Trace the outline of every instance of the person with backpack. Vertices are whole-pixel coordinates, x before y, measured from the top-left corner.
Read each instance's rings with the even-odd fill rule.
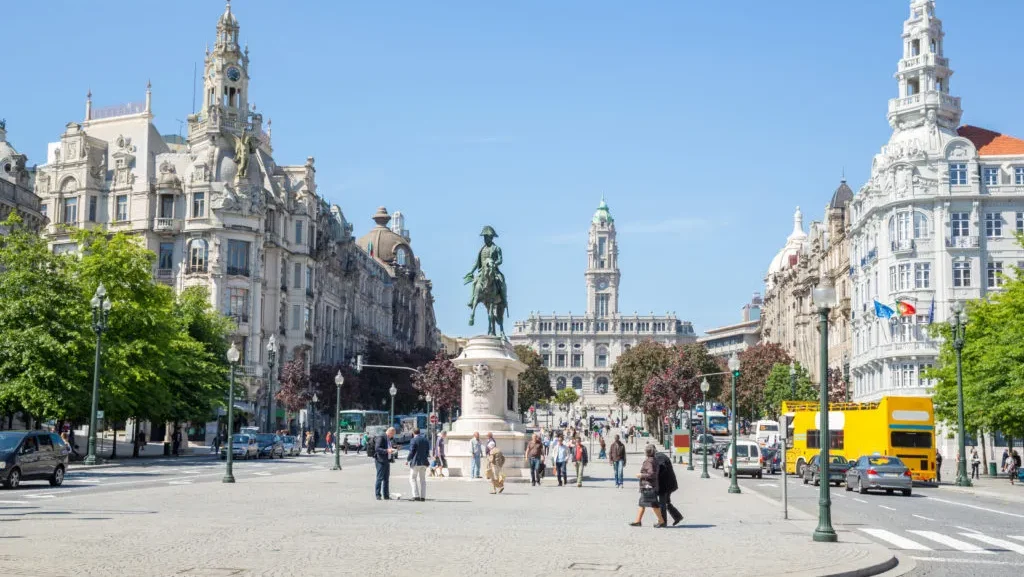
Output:
[[[941,483],[941,470],[943,458],[940,452],[936,450],[936,483]]]

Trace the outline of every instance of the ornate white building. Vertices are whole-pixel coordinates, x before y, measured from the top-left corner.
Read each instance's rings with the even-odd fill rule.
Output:
[[[250,397],[266,409],[268,344],[272,334],[277,344],[275,372],[284,362],[301,355],[308,364],[346,362],[373,340],[404,352],[416,347],[438,349],[430,282],[425,278],[405,236],[402,250],[385,253],[360,249],[340,208],[328,204],[318,193],[314,158],[310,155],[302,165],[280,165],[274,159],[270,126],[249,102],[249,50],[239,47],[239,25],[228,4],[217,23],[215,44],[204,58],[202,109],[188,117],[188,139],[162,138],[153,123],[152,92],[148,85],[144,102],[94,110],[89,93],[83,123],[69,123],[59,142],[49,144],[46,164],[38,167],[35,183],[43,214],[51,219],[44,231],[56,251],[76,250],[67,228],[98,227],[137,234],[157,256],[153,278],[179,291],[196,285],[208,288],[213,307],[236,321],[234,339],[242,353],[241,365]]]
[[[592,219],[587,250],[587,268],[585,274],[587,301],[586,314],[544,315],[532,312],[526,321],[516,321],[510,342],[529,346],[539,353],[551,376],[553,389],[560,390],[570,386],[585,396],[587,405],[604,406],[616,405],[611,371],[617,357],[631,347],[645,340],[651,340],[667,345],[692,342],[697,338],[690,322],[679,320],[674,314],[658,315],[624,315],[619,312],[619,285],[621,276],[618,266],[618,249],[614,220],[603,198]]]
[[[24,223],[33,230],[40,230],[46,221],[45,215],[41,214],[41,204],[34,192],[34,172],[26,167],[26,156],[20,153],[7,141],[6,120],[0,119],[0,221],[6,220],[12,211],[16,211]]]
[[[962,112],[960,98],[950,95],[951,68],[944,54],[944,34],[932,0],[912,0],[902,36],[902,55],[897,64],[897,96],[889,101],[887,118],[894,132],[873,160],[870,181],[859,190],[852,203],[850,275],[853,289],[853,355],[851,367],[855,400],[873,400],[885,395],[926,395],[931,384],[921,372],[935,362],[939,347],[927,334],[928,323],[946,321],[953,303],[984,297],[1000,288],[1004,276],[1024,261],[1024,253],[1013,235],[1024,231],[1024,141],[988,130],[959,124]],[[875,316],[874,300],[894,308],[897,299],[916,304],[916,314],[886,320]]]

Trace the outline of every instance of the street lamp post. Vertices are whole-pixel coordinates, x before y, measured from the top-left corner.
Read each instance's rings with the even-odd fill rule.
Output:
[[[707,435],[707,418],[706,395],[710,388],[710,385],[705,377],[700,384],[700,389],[702,393],[703,419],[703,430],[702,435]],[[707,468],[707,454],[708,448],[706,443],[702,443],[703,463],[701,478],[710,478]]]
[[[687,470],[692,471],[694,470],[693,463],[693,453],[694,441],[692,428],[688,423],[686,428],[690,429],[690,439],[691,439],[689,452],[689,456]],[[679,412],[680,426],[682,429],[683,410],[684,406],[684,402],[681,398],[678,402]]]
[[[334,451],[335,463],[331,470],[341,470],[340,457],[340,408],[341,388],[344,382],[344,377],[339,369],[335,377],[335,381],[337,389],[335,419],[335,447]]]
[[[830,465],[829,449],[830,445],[828,384],[828,338],[829,312],[836,303],[836,291],[830,279],[823,270],[818,287],[812,290],[812,302],[817,305],[819,314],[820,353],[820,436],[819,440],[820,448],[819,463],[825,472]],[[837,542],[837,536],[831,524],[831,514],[830,483],[822,481],[820,485],[819,498],[819,516],[818,525],[813,534],[813,540],[819,542]]]
[[[950,319],[952,342],[956,357],[956,377],[958,397],[958,441],[959,457],[957,461],[957,476],[955,482],[956,486],[971,487],[972,483],[967,473],[966,464],[964,401],[962,370],[962,353],[965,343],[965,332],[967,320],[967,315],[961,304],[957,303],[953,308]]]
[[[397,389],[393,382],[388,391],[390,395],[391,401],[390,418],[389,425],[394,425],[394,400],[397,393]]]
[[[795,366],[795,361],[791,360],[789,370],[791,390],[791,399],[796,400],[796,380],[797,372]]]
[[[737,464],[736,460],[737,448],[737,438],[738,420],[736,402],[736,388],[737,380],[740,374],[741,363],[735,351],[730,357],[727,364],[732,376],[732,401],[731,405],[732,421],[732,451],[733,455],[730,461],[730,485],[728,491],[730,493],[739,494],[741,491],[737,479]],[[704,411],[706,416],[707,410]]]
[[[273,433],[272,418],[274,368],[276,356],[276,340],[274,335],[272,334],[267,345],[269,372],[268,380],[267,411],[267,433]]]
[[[432,396],[429,392],[425,395],[425,399],[428,405],[428,423],[429,427],[428,434],[428,439],[430,443],[431,447],[431,451],[433,451],[434,436],[435,428],[435,424],[430,420],[433,415],[432,406]]]
[[[240,353],[233,341],[231,346],[227,352],[226,356],[229,363],[229,381],[228,426],[228,441],[226,457],[226,469],[225,474],[221,481],[224,483],[234,483],[235,479],[233,475],[233,415],[234,393],[234,383],[235,369],[240,357]]]
[[[100,283],[91,301],[93,316],[92,328],[96,334],[94,377],[91,402],[90,424],[87,455],[84,461],[84,465],[92,465],[96,463],[96,432],[98,424],[98,395],[101,359],[102,335],[107,329],[107,320],[111,305],[111,300],[107,298],[105,287]],[[116,436],[114,442],[116,446]]]

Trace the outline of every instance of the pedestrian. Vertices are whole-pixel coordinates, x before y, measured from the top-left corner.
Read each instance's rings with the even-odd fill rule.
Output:
[[[599,454],[599,459],[603,459],[607,458],[606,448],[606,442],[604,437],[599,437],[599,445],[600,449]]]
[[[567,477],[566,466],[568,458],[568,448],[564,445],[562,436],[560,434],[551,445],[550,452],[553,456],[556,468],[556,478],[559,487],[567,485]]]
[[[941,470],[943,459],[941,454],[937,449],[936,454],[936,483],[941,483]]]
[[[588,456],[585,445],[578,436],[575,440],[575,445],[573,454],[576,474],[576,487],[582,487],[582,482],[584,469],[588,462]]]
[[[376,500],[390,500],[389,487],[390,465],[397,450],[393,445],[392,441],[396,430],[392,427],[387,429],[385,433],[373,439],[373,453],[376,469],[376,476],[374,489]],[[312,434],[309,434],[309,438],[312,439]]]
[[[1008,459],[1007,466],[1011,484],[1015,484],[1022,464],[1021,457],[1017,450],[1013,450]]]
[[[540,435],[534,433],[526,449],[526,455],[530,466],[531,480],[531,486],[535,486],[541,483],[540,470],[544,460],[544,449]]]
[[[609,458],[614,470],[615,486],[619,488],[623,488],[623,471],[626,464],[626,448],[620,439],[620,435],[616,435],[609,451]]]
[[[417,427],[413,429],[414,436],[409,445],[409,450],[407,460],[410,470],[410,483],[413,501],[425,501],[426,479],[426,469],[429,462],[430,443]]]
[[[666,515],[671,516],[673,520],[673,526],[677,525],[683,519],[683,515],[671,502],[671,493],[675,492],[678,488],[678,482],[670,459],[664,453],[658,452],[656,456],[656,462],[658,465],[658,496],[662,515],[662,519],[666,519]]]
[[[342,437],[341,447],[345,455],[349,454],[348,453],[348,436],[347,434]]]
[[[502,469],[505,462],[505,458],[500,448],[494,447],[488,454],[488,469],[487,474],[491,481],[492,485],[491,494],[502,493],[504,489],[504,484],[505,478]]]
[[[434,457],[437,459],[442,472],[448,468],[446,457],[446,432],[442,431],[439,436],[434,450]]]
[[[487,432],[487,439],[485,447],[485,455],[489,456],[491,451],[496,448],[497,445],[492,432]]]
[[[305,442],[306,444],[307,454],[313,454],[315,451],[315,438],[313,432],[307,430],[306,434],[306,438]]]
[[[645,449],[646,458],[637,477],[639,479],[640,495],[638,505],[639,509],[636,520],[629,525],[639,528],[646,508],[652,508],[658,521],[654,528],[660,528],[666,526],[658,498],[658,466],[655,459],[656,449],[654,445],[648,444]]]
[[[481,465],[481,459],[483,450],[479,435],[479,432],[474,432],[470,442],[471,462],[471,479],[478,479],[481,475],[480,469]]]
[[[314,431],[313,435],[312,448],[312,453],[316,454],[315,453],[315,450],[319,443],[320,439],[320,434],[318,430]]]
[[[333,445],[332,447],[333,436],[331,431],[328,431],[325,436],[325,453],[333,452]]]
[[[971,454],[971,465],[972,469],[971,476],[972,479],[979,479],[979,469],[981,462],[980,456],[978,455],[977,448],[973,447]]]
[[[1007,469],[1007,462],[1009,457],[1009,453],[1008,449],[1004,449],[1001,457],[1000,470],[1005,473]]]
[[[172,445],[173,447],[172,452],[174,456],[178,456],[181,444],[182,438],[180,427],[176,427],[172,435]]]

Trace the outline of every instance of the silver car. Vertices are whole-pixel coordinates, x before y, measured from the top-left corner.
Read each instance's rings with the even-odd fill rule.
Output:
[[[911,496],[913,479],[910,471],[898,457],[876,455],[860,457],[857,461],[852,462],[846,473],[846,491],[852,491],[855,487],[859,493],[864,494],[871,490],[885,490],[888,495],[897,490],[901,491],[904,496]]]

